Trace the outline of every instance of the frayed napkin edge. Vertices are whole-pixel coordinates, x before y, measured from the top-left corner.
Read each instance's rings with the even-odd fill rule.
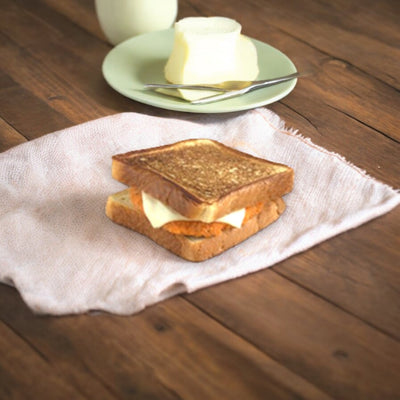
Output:
[[[253,111],[261,115],[265,122],[278,132],[288,135],[297,139],[321,153],[334,157],[339,161],[357,172],[363,177],[385,187],[393,192],[393,194],[400,196],[400,188],[397,189],[388,184],[381,181],[369,173],[352,162],[347,160],[344,156],[334,151],[329,150],[321,146],[314,143],[312,139],[301,134],[298,129],[295,129],[288,126],[284,119],[274,112],[268,109],[262,108],[254,109]],[[271,118],[272,122],[268,120],[267,114]],[[400,197],[398,204],[400,203]]]

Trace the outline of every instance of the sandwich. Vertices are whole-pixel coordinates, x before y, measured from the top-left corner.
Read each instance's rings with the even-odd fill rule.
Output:
[[[281,197],[292,191],[294,176],[292,168],[247,154],[213,140],[205,139],[190,139],[167,145],[115,155],[112,158],[112,177],[128,187],[123,191],[109,196],[106,205],[106,215],[114,222],[146,236],[173,253],[189,261],[203,261],[215,256],[240,243],[277,220],[286,207]]]

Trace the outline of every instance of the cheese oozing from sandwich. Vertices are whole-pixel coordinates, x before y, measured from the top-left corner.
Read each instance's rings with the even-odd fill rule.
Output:
[[[142,201],[144,213],[151,224],[154,228],[159,228],[168,223],[174,221],[194,221],[183,216],[168,206],[164,204],[150,195],[142,191]],[[216,222],[222,222],[237,228],[240,228],[243,222],[246,212],[245,208],[243,208],[218,219]],[[203,222],[209,222],[204,220],[200,220]],[[199,218],[195,220],[199,221]]]
[[[259,72],[256,48],[252,41],[241,34],[241,25],[233,19],[221,17],[189,17],[176,22],[173,48],[165,68],[165,77],[168,82],[179,84],[209,84],[218,83],[229,80],[254,80]],[[215,94],[215,92],[188,90],[174,90],[168,89],[163,93],[182,97],[188,100],[193,100]]]

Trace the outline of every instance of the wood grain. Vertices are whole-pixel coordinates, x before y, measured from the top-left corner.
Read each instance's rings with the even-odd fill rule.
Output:
[[[3,399],[43,398],[45,398],[49,393],[53,393],[57,399],[84,399],[85,397],[67,383],[49,364],[45,357],[34,349],[23,339],[5,325],[0,322],[0,346],[3,350],[0,362],[0,397]]]
[[[400,384],[397,377],[400,366],[398,357],[400,346],[397,341],[366,325],[362,322],[300,287],[288,281],[271,270],[267,270],[260,273],[187,296],[189,300],[228,327],[241,335],[276,360],[281,362],[298,375],[315,383],[319,388],[335,398],[345,399],[366,398],[376,398],[395,399],[400,390]],[[320,360],[323,360],[323,369]],[[255,296],[257,301],[252,301]]]
[[[16,289],[0,284],[0,398],[21,399],[35,398],[158,399],[398,399],[400,395],[398,374],[400,354],[400,212],[398,208],[385,215],[260,272],[191,294],[177,296],[132,316],[123,318],[105,314],[72,316],[57,318],[36,316],[27,308]],[[300,70],[313,70],[311,77],[299,80],[291,95],[267,107],[283,117],[287,125],[326,149],[337,153],[371,176],[395,188],[400,188],[400,134],[399,121],[400,99],[400,31],[398,27],[400,4],[397,0],[334,1],[218,0],[203,2],[196,0],[179,0],[179,17],[221,15],[234,18],[241,23],[245,34],[272,45],[287,54]],[[0,0],[0,152],[46,134],[97,118],[125,111],[201,121],[201,116],[158,109],[124,98],[110,88],[102,78],[101,63],[110,49],[97,21],[92,0]]]
[[[26,142],[26,138],[21,135],[15,130],[14,130],[12,126],[7,123],[2,119],[0,119],[0,152],[8,150],[8,149],[18,145],[19,144]]]
[[[52,365],[54,370],[69,380],[74,379],[77,389],[83,391],[93,379],[107,382],[106,389],[118,397],[127,398],[132,394],[141,398],[181,399],[227,398],[233,399],[262,398],[267,394],[275,399],[330,399],[325,393],[279,364],[267,355],[183,300],[179,298],[172,299],[132,318],[95,316],[76,316],[57,319],[35,317],[25,308],[21,308],[21,301],[17,298],[10,287],[0,292],[0,313],[16,331],[30,331],[25,340]],[[75,365],[73,372],[63,366],[69,364]],[[18,315],[11,311],[16,306],[21,311]],[[69,336],[63,335],[66,330]]]
[[[400,341],[400,308],[399,297],[400,273],[398,268],[400,256],[400,237],[399,233],[400,219],[400,210],[396,209],[379,219],[368,223],[364,228],[364,232],[359,229],[345,233],[318,246],[311,251],[300,255],[297,259],[276,267],[277,273],[304,287],[379,330]],[[339,247],[341,252],[336,252]],[[375,239],[379,237],[382,241]]]

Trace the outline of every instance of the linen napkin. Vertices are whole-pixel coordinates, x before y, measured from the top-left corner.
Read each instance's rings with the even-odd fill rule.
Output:
[[[398,192],[370,177],[341,157],[315,145],[295,132],[285,129],[283,120],[267,109],[258,109],[234,116],[185,116],[181,119],[171,119],[131,113],[122,113],[49,134],[0,154],[0,281],[15,286],[33,312],[59,315],[100,310],[126,315],[137,312],[152,304],[182,292],[189,292],[268,267],[294,254],[305,250],[320,242],[387,212],[400,203],[400,196]],[[294,190],[284,198],[288,208],[278,221],[241,244],[210,260],[199,263],[192,263],[181,259],[141,235],[113,223],[105,216],[104,209],[108,195],[126,188],[111,178],[111,155],[132,150],[166,144],[189,138],[211,138],[254,155],[291,166],[295,172]]]

